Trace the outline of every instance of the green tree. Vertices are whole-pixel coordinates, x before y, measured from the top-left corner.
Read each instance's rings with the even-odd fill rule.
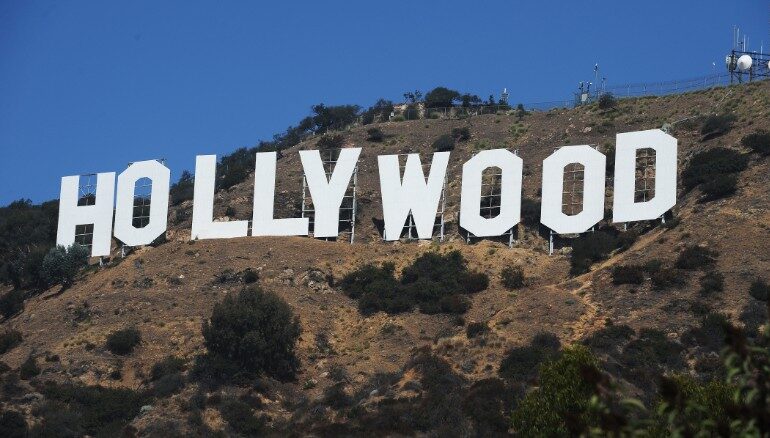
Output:
[[[299,367],[299,361],[295,354],[295,347],[301,332],[300,323],[287,303],[275,294],[263,291],[256,286],[245,288],[236,294],[231,294],[215,305],[210,320],[204,323],[202,331],[206,347],[213,357],[235,365],[241,371],[258,374],[263,373],[276,378],[292,378]]]
[[[451,107],[457,99],[461,96],[459,92],[443,87],[436,87],[425,95],[425,104],[426,108],[436,108]]]
[[[41,274],[47,283],[52,284],[58,283],[65,287],[69,287],[72,283],[79,270],[87,264],[89,256],[89,251],[87,247],[75,243],[67,247],[60,245],[50,250],[43,260]]]

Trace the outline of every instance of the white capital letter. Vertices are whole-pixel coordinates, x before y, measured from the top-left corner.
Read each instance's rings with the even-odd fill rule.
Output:
[[[340,150],[340,154],[336,161],[331,177],[327,179],[326,171],[319,150],[299,151],[305,175],[314,206],[314,237],[337,237],[339,228],[339,210],[357,163],[361,148],[347,148]]]
[[[499,236],[505,233],[519,222],[522,184],[522,172],[523,166],[522,159],[509,151],[504,149],[481,151],[463,165],[460,216],[460,226],[478,237]],[[482,185],[482,174],[484,170],[491,167],[498,167],[501,171],[500,192],[500,212],[495,218],[485,218],[480,213],[480,209]]]
[[[604,213],[605,175],[606,157],[598,151],[587,145],[562,147],[543,161],[542,186],[541,223],[559,234],[581,233],[586,231],[602,219]],[[578,163],[584,165],[583,198],[583,207],[581,213],[574,215],[563,214],[562,207],[564,176],[564,166],[573,163]]]
[[[398,240],[406,220],[411,210],[419,239],[431,239],[437,210],[444,184],[447,165],[450,152],[435,152],[433,156],[427,183],[421,165],[419,154],[408,154],[402,182],[400,176],[399,156],[395,155],[378,156],[379,173],[382,196],[383,213],[385,225],[384,239],[389,241]]]
[[[150,160],[133,163],[118,176],[114,232],[115,237],[129,246],[136,246],[149,244],[167,230],[167,223],[170,175],[170,170],[164,165],[155,160]],[[138,228],[133,225],[135,194],[135,183],[142,178],[147,178],[151,180],[151,190],[149,210],[149,222],[143,228]]]
[[[675,205],[676,201],[677,179],[677,139],[658,129],[617,134],[616,139],[615,171],[613,201],[613,222],[627,222],[643,220],[651,220],[659,217]],[[655,174],[654,197],[644,202],[635,202],[636,170],[636,162],[637,150],[645,148],[653,149],[655,153]]]
[[[113,212],[113,202],[115,178],[115,172],[98,173],[94,205],[78,206],[79,194],[79,176],[68,176],[62,178],[59,207],[59,214],[56,245],[71,246],[75,241],[76,225],[93,224],[93,230],[91,256],[106,256],[110,254]]]
[[[194,188],[193,213],[191,239],[229,238],[246,236],[248,232],[248,222],[243,220],[226,222],[213,222],[213,206],[215,190],[216,160],[216,155],[202,155],[196,157],[196,164]]]
[[[253,209],[252,236],[281,236],[308,235],[309,227],[309,218],[301,218],[274,219],[274,205],[277,152],[256,153],[255,175]]]

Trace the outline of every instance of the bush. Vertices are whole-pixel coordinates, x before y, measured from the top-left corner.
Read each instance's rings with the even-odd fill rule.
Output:
[[[605,93],[600,96],[598,103],[598,108],[604,110],[615,108],[617,104],[617,100],[612,93]]]
[[[502,285],[507,289],[511,290],[520,288],[524,286],[525,280],[524,274],[522,268],[517,266],[507,266],[502,269],[500,274],[501,278]]]
[[[87,247],[77,244],[73,244],[66,248],[60,245],[50,250],[43,260],[41,271],[42,277],[47,283],[52,284],[60,283],[64,288],[70,286],[79,270],[87,264],[90,253]]]
[[[737,176],[733,174],[728,174],[726,175],[718,175],[706,183],[702,184],[702,190],[705,195],[703,201],[710,201],[728,197],[736,192],[737,188]]]
[[[459,99],[461,95],[459,92],[442,87],[437,87],[425,94],[424,102],[426,108],[439,108],[452,107],[455,101]]]
[[[226,363],[230,363],[243,372],[257,374],[264,373],[272,377],[284,379],[293,377],[299,366],[299,361],[295,355],[295,347],[301,332],[299,321],[287,303],[275,294],[266,292],[254,286],[242,289],[238,294],[231,294],[215,305],[210,320],[205,323],[202,330],[205,344],[210,354]]]
[[[138,415],[141,407],[149,401],[146,395],[137,392],[129,389],[94,386],[83,386],[70,383],[60,384],[48,381],[37,389],[49,400],[42,407],[42,424],[38,425],[33,436],[120,436],[123,429],[132,419]]]
[[[598,368],[598,361],[585,347],[577,345],[565,349],[561,357],[542,366],[540,370],[539,387],[528,393],[515,409],[512,416],[512,425],[516,433],[521,436],[571,436],[586,435],[589,425],[597,426],[597,422],[590,409],[590,399],[599,393],[597,389],[602,375]]]
[[[349,105],[327,106],[323,104],[318,104],[311,108],[314,114],[311,119],[312,123],[311,130],[318,134],[323,134],[331,130],[343,130],[357,121],[360,107],[356,105]]]
[[[770,132],[763,130],[759,130],[742,138],[741,143],[744,146],[763,156],[767,156],[770,155]]]
[[[1,297],[0,298],[0,312],[6,319],[22,311],[24,306],[24,292],[17,289],[15,289],[10,291]]]
[[[22,336],[20,332],[12,329],[8,329],[0,335],[0,354],[4,354],[17,346],[22,342]]]
[[[728,133],[732,128],[735,117],[729,114],[725,114],[721,115],[711,115],[705,119],[701,128],[701,133],[704,137],[706,139],[714,138]]]
[[[455,142],[454,138],[450,135],[444,134],[446,135],[442,135],[435,140],[432,145],[433,150],[437,152],[444,152],[453,150],[455,146]]]
[[[622,344],[631,339],[635,333],[633,329],[626,325],[620,325],[610,324],[596,331],[582,342],[592,350],[597,353],[609,353],[616,352],[621,348]]]
[[[570,273],[573,275],[578,275],[589,271],[592,264],[609,256],[614,250],[629,248],[636,238],[636,235],[632,232],[618,233],[613,230],[598,230],[591,233],[585,233],[573,240],[571,259],[571,266]]]
[[[180,391],[184,387],[185,383],[184,377],[179,372],[166,375],[153,382],[152,391],[155,396],[159,398],[165,398]]]
[[[470,139],[471,135],[470,131],[468,127],[457,127],[452,129],[451,133],[451,137],[458,141],[466,141]]]
[[[761,279],[757,279],[753,281],[749,289],[749,294],[754,298],[761,301],[767,302],[770,295],[770,284]]]
[[[700,291],[702,295],[709,295],[716,292],[722,292],[724,289],[724,276],[719,271],[713,270],[705,273],[703,277],[700,280],[701,289]]]
[[[379,267],[369,263],[345,275],[339,284],[348,296],[358,300],[360,312],[366,315],[381,311],[396,313],[410,311],[415,305],[419,306],[420,311],[427,314],[444,313],[464,313],[470,307],[470,302],[464,295],[478,292],[487,288],[490,280],[486,274],[468,270],[466,262],[458,250],[442,255],[431,252],[426,253],[416,259],[411,265],[404,268],[400,281],[394,277],[394,264],[386,263]]]
[[[613,268],[612,275],[613,283],[617,285],[626,284],[634,284],[638,285],[643,283],[644,279],[644,271],[643,267],[636,265],[619,265]]]
[[[682,182],[684,187],[687,191],[691,190],[701,184],[710,182],[715,178],[721,175],[725,175],[737,173],[745,169],[748,162],[748,157],[734,150],[721,147],[717,147],[706,151],[700,152],[693,156],[688,162],[686,167],[682,173]]]
[[[560,342],[556,336],[550,333],[538,333],[533,339],[529,346],[515,347],[509,350],[501,362],[498,372],[500,376],[517,381],[525,381],[531,379],[536,375],[538,366],[543,362],[552,359],[558,355],[560,347]]]
[[[471,322],[466,329],[466,335],[468,339],[472,339],[479,335],[486,333],[490,330],[488,326],[485,322]]]
[[[244,283],[249,284],[257,282],[259,278],[258,273],[250,268],[248,268],[243,272],[242,277]]]
[[[220,412],[227,423],[236,432],[248,436],[261,436],[266,423],[265,416],[255,417],[252,408],[245,402],[235,399],[228,399],[220,406]]]
[[[374,105],[366,110],[362,115],[362,123],[365,125],[379,121],[387,121],[389,117],[394,110],[394,106],[391,100],[379,99]]]
[[[367,140],[373,142],[381,142],[383,141],[385,136],[381,129],[374,127],[367,129]]]
[[[58,205],[58,200],[49,201],[38,205],[33,205],[30,200],[20,199],[0,208],[0,284],[11,284],[16,288],[44,286],[40,274],[40,270],[43,258],[47,252],[55,243],[57,227]]]
[[[151,380],[154,381],[158,380],[166,376],[178,373],[184,370],[185,364],[185,360],[174,356],[169,355],[161,361],[154,364],[151,370]]]
[[[178,205],[185,201],[194,199],[194,177],[189,171],[185,170],[182,173],[178,181],[170,187],[170,202],[172,206]]]
[[[692,245],[686,247],[678,256],[675,266],[678,268],[688,270],[695,270],[712,266],[716,262],[717,252],[697,245]]]
[[[3,411],[0,415],[0,436],[7,438],[26,438],[28,435],[28,427],[23,414],[16,411],[9,410],[7,411]]]
[[[36,359],[30,354],[24,362],[20,365],[19,370],[19,378],[23,380],[28,380],[40,374],[41,371],[37,364]]]
[[[651,273],[651,280],[653,287],[653,289],[661,291],[684,286],[686,284],[685,279],[681,272],[677,269],[671,268],[661,268]]]
[[[119,355],[129,355],[133,350],[141,341],[141,335],[139,330],[135,327],[128,327],[128,328],[117,330],[108,335],[106,343],[106,347],[111,353]]]
[[[316,146],[320,151],[328,151],[336,149],[340,149],[344,146],[345,142],[344,136],[340,134],[328,134],[324,135],[317,141]]]
[[[219,190],[225,190],[245,180],[254,169],[256,157],[257,148],[239,148],[230,154],[222,156],[219,164],[217,167],[217,175],[216,188]]]

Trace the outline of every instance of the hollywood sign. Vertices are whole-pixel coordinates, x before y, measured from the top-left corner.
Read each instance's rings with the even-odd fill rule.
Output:
[[[166,232],[171,171],[157,160],[134,162],[118,176],[115,196],[115,172],[98,173],[93,205],[79,206],[79,176],[62,177],[60,197],[57,244],[68,246],[75,242],[76,226],[93,224],[92,256],[110,255],[111,235],[130,246],[147,245]],[[613,223],[657,219],[676,204],[677,139],[658,129],[616,134],[613,205]],[[606,156],[588,145],[562,146],[543,161],[542,178],[541,223],[560,235],[586,232],[604,217]],[[506,149],[495,149],[480,152],[463,164],[459,226],[478,237],[491,237],[503,235],[520,221],[523,163],[521,158]],[[441,199],[450,152],[433,153],[428,177],[424,174],[419,154],[409,154],[402,174],[398,155],[377,156],[384,223],[384,241],[398,240],[406,220],[412,215],[418,239],[432,239],[437,209]],[[356,168],[361,148],[347,148],[341,150],[332,173],[328,179],[318,150],[298,151],[315,211],[313,236],[318,237],[336,237],[339,232],[340,207]],[[251,236],[308,236],[309,218],[274,218],[274,207],[276,167],[276,152],[256,152]],[[248,234],[248,220],[214,221],[213,208],[215,191],[216,155],[196,156],[191,240],[244,237]],[[584,168],[582,211],[569,216],[563,212],[562,203],[565,166],[579,162]],[[652,149],[655,153],[654,198],[643,202],[635,202],[636,158],[638,149]],[[493,167],[501,170],[499,214],[491,218],[483,217],[479,211],[483,171]],[[136,182],[144,177],[151,181],[149,222],[141,228],[133,224],[134,199]]]

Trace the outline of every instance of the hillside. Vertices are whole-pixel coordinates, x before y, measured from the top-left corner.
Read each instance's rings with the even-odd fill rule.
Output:
[[[536,382],[535,377],[502,377],[499,366],[512,349],[527,347],[539,333],[553,333],[562,346],[587,342],[624,394],[649,401],[654,398],[656,377],[663,372],[681,372],[706,380],[716,374],[723,333],[711,323],[721,315],[754,331],[766,318],[765,304],[747,293],[757,279],[770,280],[770,194],[768,190],[769,159],[746,149],[740,139],[770,125],[770,81],[677,95],[620,100],[614,109],[601,110],[595,105],[527,114],[481,115],[458,120],[426,119],[355,126],[341,132],[347,146],[362,146],[358,175],[359,212],[354,244],[306,238],[253,238],[189,241],[191,204],[188,200],[170,210],[168,242],[138,249],[123,259],[116,257],[105,267],[85,269],[70,288],[53,287],[26,299],[23,311],[1,322],[3,330],[18,329],[24,340],[0,358],[11,369],[3,374],[2,407],[22,412],[31,426],[44,416],[40,408],[50,396],[41,394],[41,381],[142,390],[151,388],[152,366],[171,354],[185,360],[182,385],[145,403],[153,407],[128,415],[129,431],[138,436],[233,433],[233,423],[223,418],[222,400],[237,399],[248,403],[277,436],[285,433],[327,435],[370,433],[390,435],[431,434],[465,435],[503,433],[489,425],[507,417],[522,394]],[[684,119],[670,131],[678,139],[680,174],[697,153],[719,147],[737,150],[748,160],[733,195],[704,202],[701,186],[688,191],[680,184],[678,202],[665,227],[658,222],[631,226],[634,242],[596,261],[586,273],[571,275],[571,239],[560,239],[557,251],[549,256],[547,237],[537,226],[520,224],[513,248],[493,239],[466,244],[456,225],[462,164],[479,150],[502,147],[516,149],[524,161],[524,197],[538,203],[542,161],[559,145],[594,144],[604,152],[614,145],[616,133],[656,128]],[[296,352],[301,364],[295,380],[286,382],[265,378],[258,382],[206,385],[191,376],[195,357],[206,352],[200,328],[224,295],[245,287],[239,273],[255,270],[259,286],[285,299],[299,318],[302,329]],[[339,285],[344,275],[367,263],[394,262],[397,274],[425,252],[447,253],[457,249],[472,269],[489,275],[488,288],[470,296],[471,306],[463,315],[377,312],[366,316]],[[382,217],[376,155],[418,152],[426,164],[436,138],[462,126],[470,130],[470,139],[458,142],[449,159],[447,201],[445,242],[382,242],[377,226]],[[296,217],[301,199],[302,173],[298,150],[316,148],[317,137],[283,151],[278,166],[276,217]],[[215,215],[223,216],[229,207],[235,219],[250,219],[253,175],[217,195]],[[501,404],[487,424],[462,409],[481,382],[505,385],[506,397],[494,391]],[[108,333],[130,326],[140,329],[142,341],[132,353],[121,357],[104,348]],[[444,390],[458,397],[431,408],[430,360],[446,360]],[[733,115],[732,128],[713,137],[701,133],[704,118],[711,114]],[[614,284],[612,271],[619,266],[647,266],[640,284]],[[526,286],[511,290],[501,284],[501,273],[506,266],[522,267]],[[715,260],[696,266],[676,266],[679,255],[695,246]],[[405,421],[401,410],[447,412],[452,419],[435,420]],[[32,354],[41,372],[33,379],[19,381],[11,377]],[[716,272],[723,274],[724,291],[704,293],[701,279]],[[380,143],[367,140],[367,129],[376,126],[386,135]],[[651,278],[668,269],[674,285],[662,286]],[[469,338],[467,329],[473,323],[483,323],[489,330]],[[671,353],[657,361],[653,357],[659,348]]]

